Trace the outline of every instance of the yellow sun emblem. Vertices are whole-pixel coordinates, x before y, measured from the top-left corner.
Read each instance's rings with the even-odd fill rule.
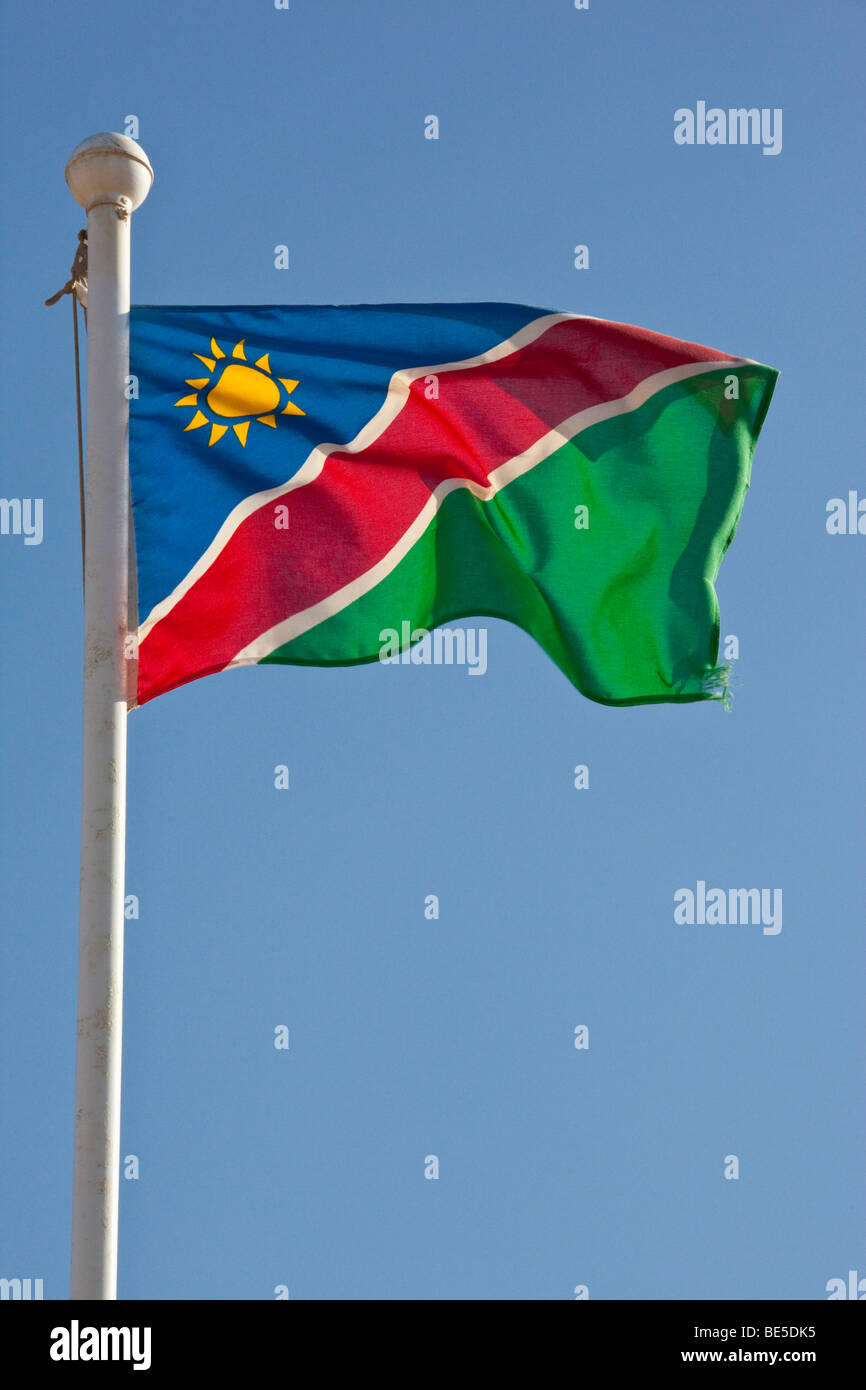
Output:
[[[229,359],[213,337],[210,344],[211,357],[193,353],[208,369],[209,377],[185,380],[195,391],[174,403],[180,407],[195,407],[195,412],[184,432],[210,425],[209,447],[227,433],[230,425],[219,423],[219,419],[235,421],[231,426],[241,445],[245,447],[251,420],[276,429],[276,409],[286,401],[279,413],[286,415],[305,415],[304,411],[287,399],[297,386],[299,381],[273,377],[268,354],[259,357],[251,367],[247,362],[244,339],[236,344]],[[200,403],[199,394],[206,391],[206,395]]]

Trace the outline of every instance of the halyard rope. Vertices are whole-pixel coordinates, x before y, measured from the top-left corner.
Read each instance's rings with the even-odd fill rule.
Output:
[[[78,313],[79,292],[84,291],[84,320],[86,329],[87,253],[87,230],[83,229],[78,232],[78,245],[67,282],[57,293],[45,301],[45,306],[52,306],[66,294],[70,294],[72,299],[78,454],[79,490],[81,538],[82,585],[84,588],[85,564],[85,491],[79,350]]]

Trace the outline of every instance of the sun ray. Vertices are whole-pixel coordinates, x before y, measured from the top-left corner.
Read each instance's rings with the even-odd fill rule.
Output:
[[[211,374],[214,370],[216,365],[215,360],[194,352],[192,355],[198,358],[208,369]]]
[[[250,422],[245,421],[234,425],[232,427],[242,446],[245,446]]]
[[[228,426],[219,425],[214,423],[211,428],[211,432],[208,443],[209,447],[219,440],[228,430]]]
[[[205,415],[198,409],[195,415],[186,427],[184,432],[194,429],[200,428],[202,426],[210,423]]]
[[[271,370],[269,360],[269,354],[266,353],[258,359],[256,361],[254,365],[264,371],[270,374]]]
[[[225,357],[225,354],[216,341],[214,337],[212,337],[210,347],[214,358],[219,359]]]
[[[297,380],[279,378],[280,382],[286,389],[290,395],[299,384]]]
[[[175,402],[175,406],[198,406],[198,393],[188,395],[181,399]]]
[[[210,379],[208,376],[204,378],[192,379],[186,379],[186,384],[195,388],[198,390],[202,389],[209,384]]]
[[[288,402],[285,408],[280,412],[281,414],[304,415],[307,413],[306,412],[292,403],[293,402]]]
[[[274,415],[265,416],[257,417],[259,423],[275,428],[276,428],[276,419]]]
[[[232,358],[247,361],[244,349],[245,339],[242,339],[237,343],[232,352]]]

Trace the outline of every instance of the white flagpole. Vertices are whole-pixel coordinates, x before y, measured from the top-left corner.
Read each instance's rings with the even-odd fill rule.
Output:
[[[130,271],[130,215],[148,193],[154,175],[146,155],[134,141],[122,135],[101,133],[86,139],[74,150],[65,173],[72,195],[86,209],[88,234],[86,511],[81,872],[71,1280],[70,1297],[75,1300],[116,1299],[122,1023],[126,754],[126,669],[129,496],[128,467],[128,322]]]

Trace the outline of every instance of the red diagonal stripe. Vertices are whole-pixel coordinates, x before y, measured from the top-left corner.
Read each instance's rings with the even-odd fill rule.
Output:
[[[243,521],[206,572],[153,628],[139,646],[139,704],[198,676],[223,668],[241,649],[271,627],[318,602],[369,570],[388,553],[416,518],[435,487],[445,479],[463,477],[487,486],[490,473],[580,410],[625,396],[647,376],[692,362],[732,360],[728,355],[641,329],[597,320],[565,320],[550,327],[535,341],[496,362],[445,372],[438,378],[438,400],[426,400],[423,375],[413,382],[402,410],[374,443],[360,453],[333,452],[314,481],[283,496],[290,510],[290,529],[276,530],[273,519],[282,499],[275,498]]]

